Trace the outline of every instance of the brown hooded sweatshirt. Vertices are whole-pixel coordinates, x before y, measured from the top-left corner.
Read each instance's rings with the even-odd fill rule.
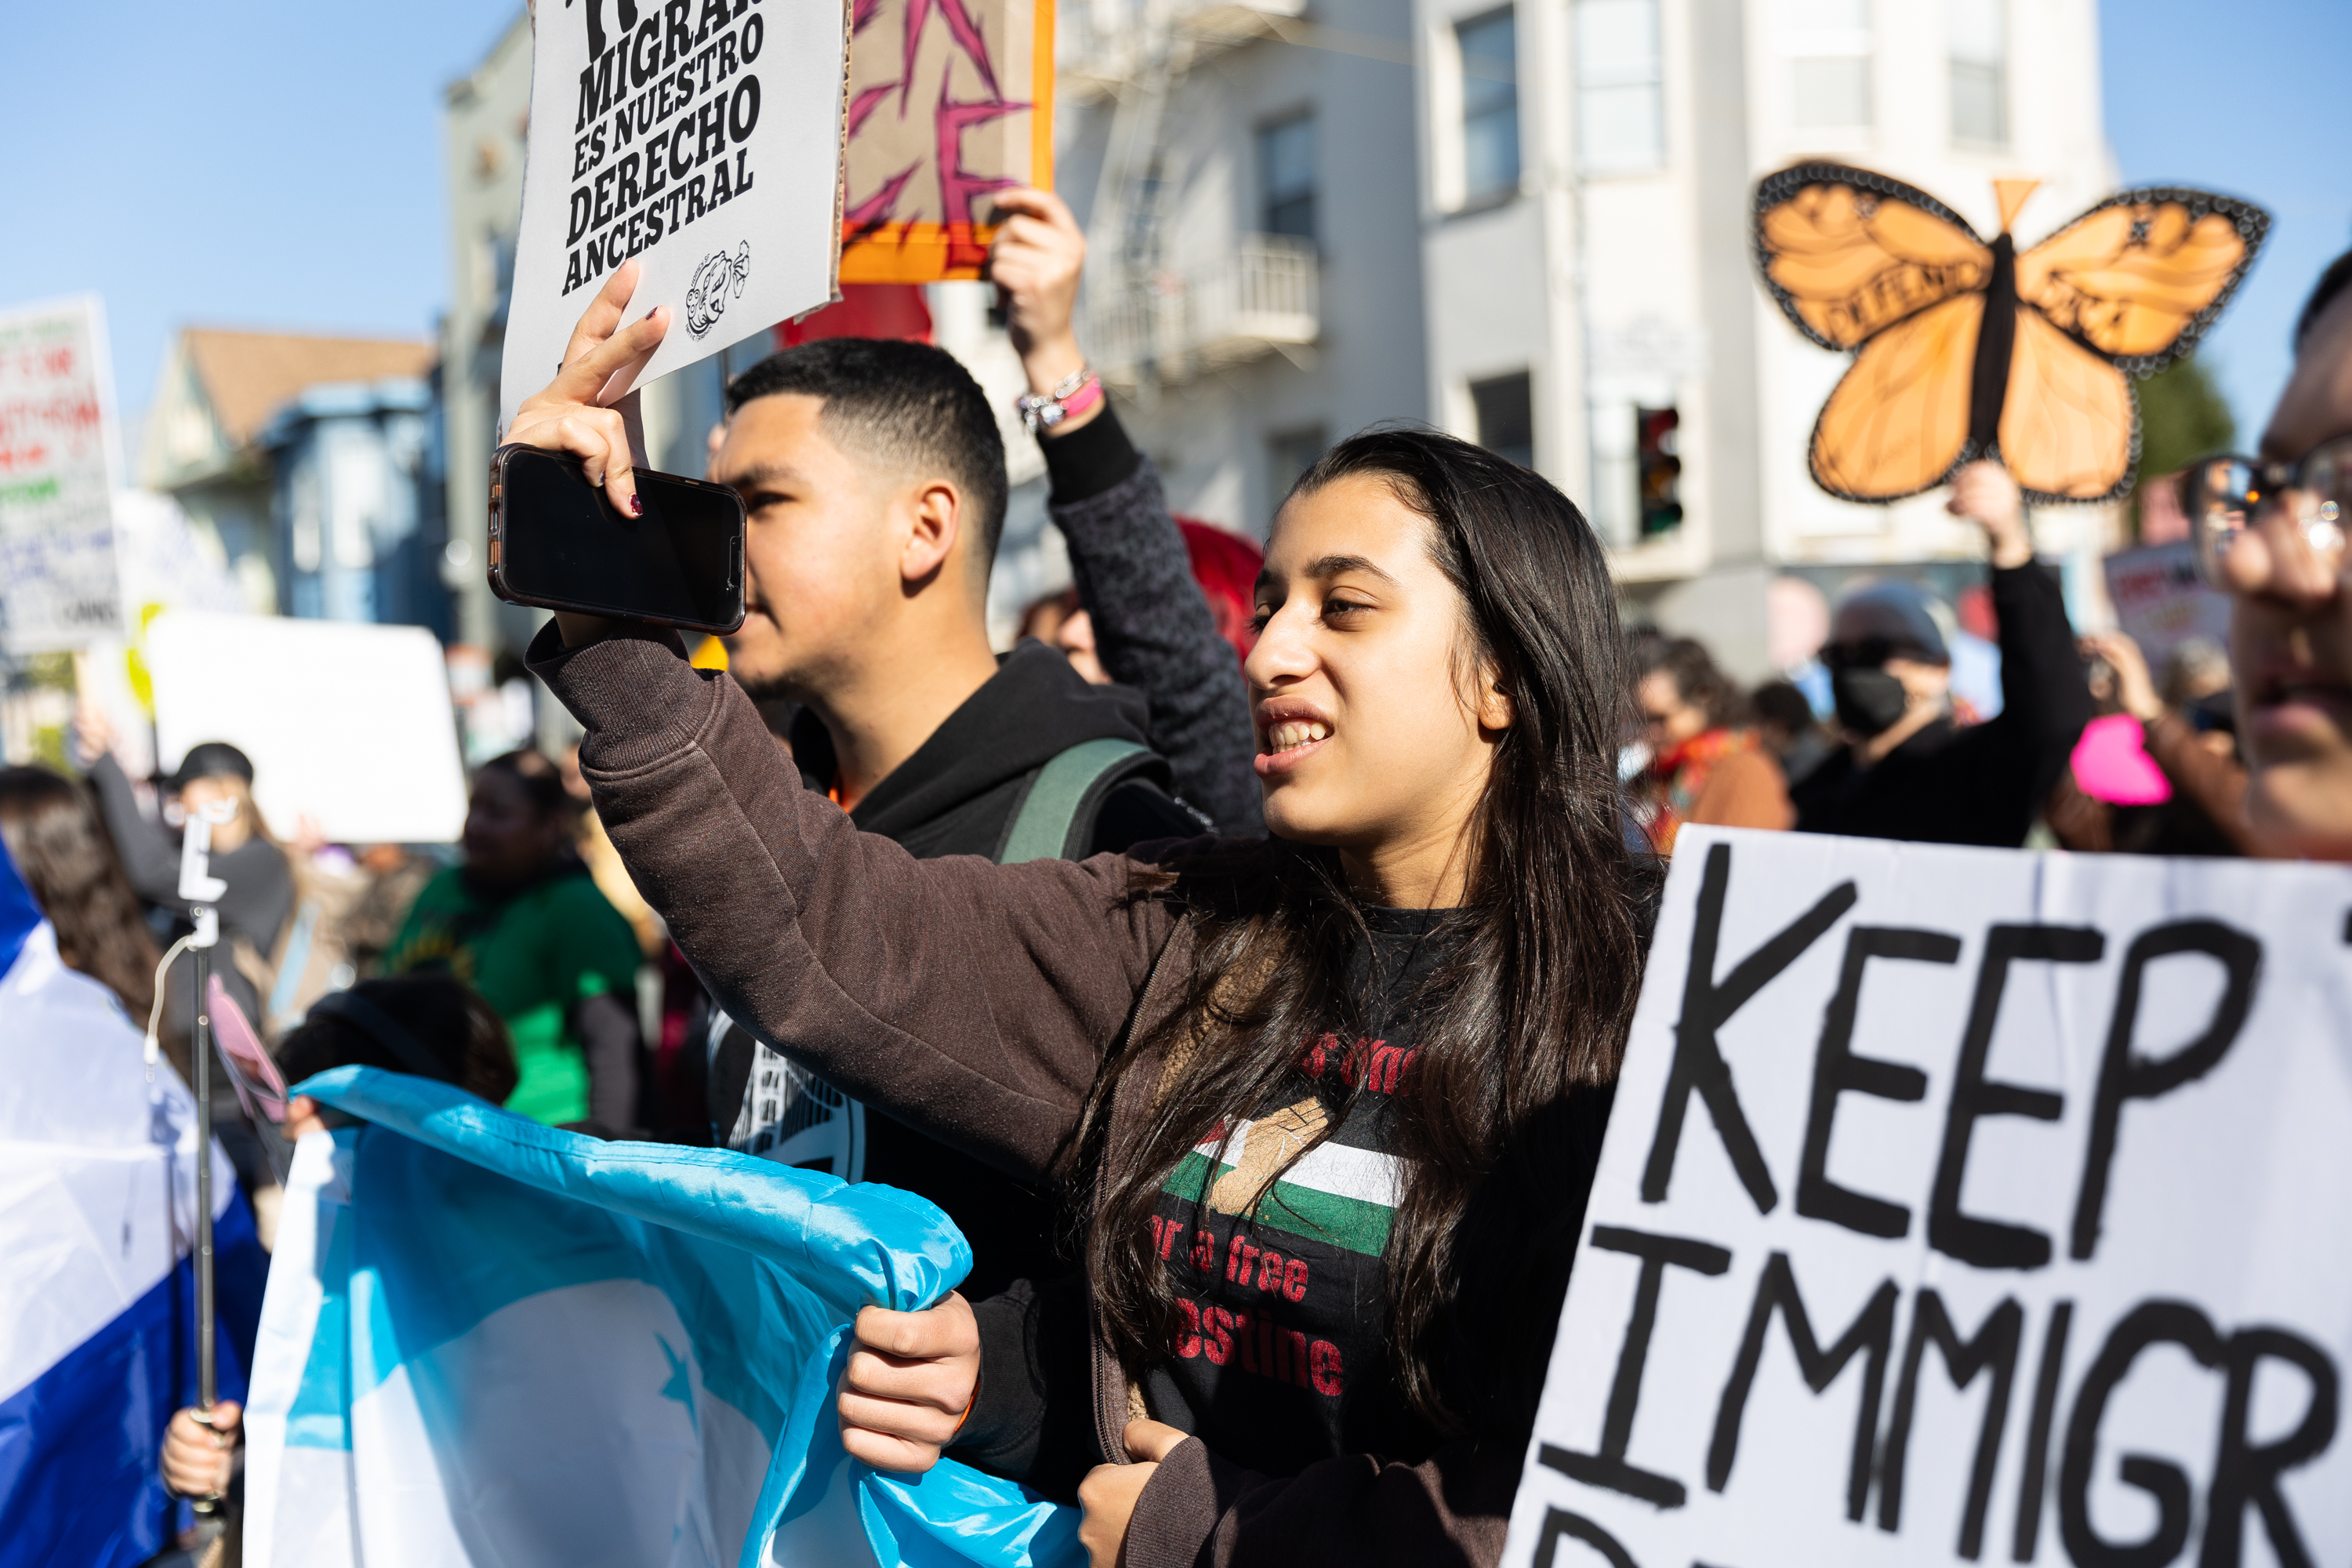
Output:
[[[739,686],[690,666],[674,637],[645,629],[567,650],[551,625],[533,644],[528,663],[586,728],[580,758],[598,811],[632,875],[724,1009],[845,1089],[1025,1182],[1064,1180],[1082,1107],[1102,1065],[1128,1038],[1144,1037],[1173,1011],[1193,971],[1191,931],[1169,899],[1144,893],[1150,864],[1119,855],[1000,866],[976,856],[917,860],[893,841],[860,832],[822,795],[803,788]],[[1305,1568],[1315,1563],[1491,1564],[1498,1561],[1523,1454],[1518,1440],[1448,1443],[1419,1464],[1350,1453],[1276,1479],[1239,1468],[1190,1437],[1161,1463],[1133,1512],[1123,1557],[1130,1568],[1200,1563],[1223,1568]],[[1117,1360],[1097,1345],[1094,1358],[1095,1437],[1101,1455],[1121,1463],[1131,1388]],[[1147,1061],[1125,1077],[1108,1132],[1114,1149],[1140,1111],[1159,1066]]]

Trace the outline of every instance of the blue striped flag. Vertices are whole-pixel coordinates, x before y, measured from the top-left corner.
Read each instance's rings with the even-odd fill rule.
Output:
[[[56,938],[0,847],[0,1568],[108,1568],[140,1563],[161,1548],[178,1509],[160,1481],[160,1445],[173,1412],[195,1401],[193,1245],[197,1150],[194,1100],[166,1061],[146,1068],[142,1035],[108,988],[61,963]],[[267,1263],[231,1168],[215,1143],[214,1177],[219,1387],[223,1398],[242,1398]]]
[[[875,1473],[842,1451],[832,1398],[853,1318],[866,1303],[908,1310],[940,1300],[970,1268],[968,1246],[939,1209],[919,1197],[721,1151],[596,1141],[523,1120],[446,1085],[364,1068],[344,1068],[297,1088],[361,1121],[301,1140],[289,1178],[248,1415],[247,1560],[255,1568],[425,1568],[542,1563],[702,1568],[783,1564],[1074,1568],[1077,1512],[949,1460],[919,1479]]]

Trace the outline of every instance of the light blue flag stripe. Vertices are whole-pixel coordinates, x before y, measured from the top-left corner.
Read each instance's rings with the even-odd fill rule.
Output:
[[[585,1408],[572,1380],[644,1375],[651,1337],[667,1366],[668,1418],[646,1405],[664,1361],[635,1394],[615,1390],[608,1407],[644,1415],[591,1423],[623,1446],[683,1414],[705,1445],[701,1470],[679,1481],[701,1513],[677,1528],[710,1538],[707,1552],[740,1564],[869,1560],[888,1568],[975,1563],[992,1568],[1059,1568],[1084,1561],[1075,1538],[1077,1512],[949,1460],[921,1478],[877,1475],[841,1451],[832,1397],[855,1312],[869,1303],[908,1311],[936,1302],[969,1271],[969,1247],[940,1210],[915,1195],[713,1150],[598,1141],[524,1121],[442,1083],[351,1067],[314,1077],[298,1090],[373,1125],[336,1136],[348,1162],[349,1208],[316,1258],[316,1321],[284,1427],[286,1449],[368,1448],[370,1432],[425,1431],[459,1547],[436,1548],[436,1562],[479,1561],[492,1541],[566,1512],[562,1504],[507,1521],[493,1517],[499,1497],[545,1496],[552,1454],[533,1473],[501,1476],[499,1467],[534,1462],[489,1433],[509,1427],[515,1412],[485,1405],[534,1398],[508,1357],[483,1358],[519,1302],[599,1301],[563,1321],[605,1322],[613,1288],[651,1288],[685,1331],[681,1344],[630,1309],[610,1318],[627,1341],[596,1348],[545,1393],[548,1410]],[[758,1429],[767,1468],[747,1521],[712,1479],[711,1419]],[[413,1542],[371,1509],[369,1463],[352,1466],[358,1542],[355,1563],[373,1562]],[[418,1412],[383,1425],[392,1408]]]

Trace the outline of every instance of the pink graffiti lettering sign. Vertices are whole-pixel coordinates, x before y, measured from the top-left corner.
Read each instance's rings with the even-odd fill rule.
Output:
[[[1051,185],[1054,0],[855,0],[846,123],[846,183],[840,278],[845,282],[918,282],[977,276],[992,234],[988,193],[1013,185]]]

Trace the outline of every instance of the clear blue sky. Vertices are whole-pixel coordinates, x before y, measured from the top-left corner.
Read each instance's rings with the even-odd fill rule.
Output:
[[[144,407],[172,330],[187,323],[426,335],[447,292],[438,112],[442,86],[471,66],[517,12],[502,0],[405,0],[394,6],[238,0],[197,5],[11,5],[7,50],[17,66],[0,98],[9,241],[0,247],[0,306],[91,289],[106,298],[121,406]],[[2345,158],[2343,62],[2352,59],[2352,5],[2329,0],[2103,0],[2106,121],[2125,180],[2191,182],[2262,202],[2277,218],[2267,253],[2208,348],[2243,426],[2258,426],[2286,374],[2286,335],[2301,299],[2326,259],[2352,244],[2352,167]]]

